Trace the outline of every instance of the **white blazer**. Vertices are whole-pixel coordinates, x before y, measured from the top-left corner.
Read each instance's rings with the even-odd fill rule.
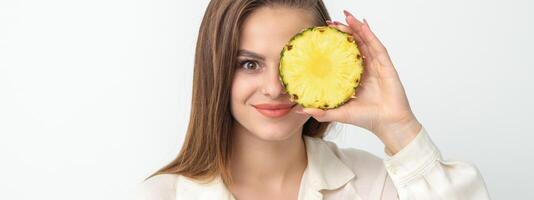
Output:
[[[416,137],[409,144],[396,154],[391,157],[386,154],[383,160],[365,151],[352,148],[338,148],[336,144],[330,141],[304,136],[308,160],[308,164],[302,178],[298,198],[300,200],[317,200],[321,199],[332,200],[423,200],[483,200],[490,199],[483,179],[475,166],[467,162],[443,160],[439,151],[423,127]],[[144,200],[235,200],[231,193],[223,183],[220,177],[207,184],[202,184],[181,175],[163,174],[152,177],[139,185],[137,197]]]

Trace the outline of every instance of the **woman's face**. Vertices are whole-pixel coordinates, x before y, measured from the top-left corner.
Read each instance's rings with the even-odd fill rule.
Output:
[[[314,19],[310,11],[300,9],[281,7],[264,7],[256,10],[247,17],[243,24],[241,31],[238,64],[233,80],[231,92],[231,112],[237,122],[235,128],[263,140],[284,140],[301,133],[303,125],[310,116],[294,113],[302,108],[289,100],[289,96],[285,92],[279,77],[279,62],[281,50],[291,37],[303,29],[313,26]]]

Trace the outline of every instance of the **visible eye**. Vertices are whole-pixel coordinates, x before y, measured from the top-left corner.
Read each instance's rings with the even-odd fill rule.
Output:
[[[239,67],[247,71],[252,71],[259,70],[260,68],[260,66],[258,62],[251,60],[246,60],[239,62]]]

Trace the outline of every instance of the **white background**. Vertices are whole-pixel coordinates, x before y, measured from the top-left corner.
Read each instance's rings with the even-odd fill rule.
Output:
[[[199,26],[208,1],[111,0],[74,1],[70,0],[0,0],[0,199],[127,199],[133,197],[132,191],[138,182],[173,159],[179,151],[187,126],[191,95],[194,49]],[[342,21],[342,9],[348,9],[358,17],[365,17],[388,49],[404,84],[413,110],[446,158],[472,162],[478,166],[494,199],[533,199],[532,184],[534,126],[532,120],[534,96],[533,25],[533,2],[526,0],[476,0],[468,1],[458,0],[440,1],[404,0],[349,1],[327,0],[326,4],[333,18]],[[340,126],[328,137],[343,147],[361,148],[383,157],[383,146],[372,134],[354,126]]]

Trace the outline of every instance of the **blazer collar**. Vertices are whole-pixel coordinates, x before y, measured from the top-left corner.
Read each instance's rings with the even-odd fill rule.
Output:
[[[346,184],[357,176],[339,159],[339,158],[323,139],[304,136],[308,161],[301,183],[300,192],[300,199],[322,199],[322,195],[321,190],[334,190],[339,188]],[[201,200],[216,199],[235,200],[231,193],[224,184],[220,177],[215,178],[212,182],[206,184],[197,182],[186,177],[180,176],[177,181],[177,187],[179,191],[176,192],[176,199],[194,199]]]

